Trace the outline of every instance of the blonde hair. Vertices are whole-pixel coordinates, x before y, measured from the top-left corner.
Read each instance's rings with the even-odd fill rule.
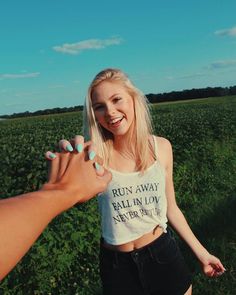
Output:
[[[102,81],[116,82],[123,86],[133,99],[135,117],[132,138],[132,142],[130,142],[131,151],[134,155],[137,161],[137,169],[143,171],[147,168],[150,158],[150,153],[154,154],[152,146],[149,141],[152,131],[151,118],[146,98],[144,94],[132,84],[127,75],[118,69],[109,68],[103,70],[96,75],[89,87],[85,103],[84,112],[84,133],[85,137],[89,137],[96,145],[98,153],[104,160],[104,165],[108,168],[110,153],[113,147],[113,135],[97,123],[92,106],[92,97],[93,91]]]

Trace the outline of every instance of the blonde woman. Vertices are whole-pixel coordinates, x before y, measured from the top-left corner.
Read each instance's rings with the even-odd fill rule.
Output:
[[[118,69],[106,69],[97,74],[89,88],[86,100],[85,115],[85,123],[86,131],[91,139],[95,144],[94,150],[90,154],[90,159],[94,157],[96,151],[104,160],[105,167],[109,169],[112,174],[112,179],[106,190],[98,196],[101,219],[102,233],[100,255],[100,270],[104,295],[120,295],[133,294],[138,295],[151,294],[165,295],[191,294],[191,275],[167,224],[169,223],[189,246],[200,262],[204,273],[211,277],[221,275],[225,270],[219,259],[209,253],[201,244],[191,230],[176,202],[172,176],[173,164],[172,146],[167,139],[152,135],[151,121],[145,97],[131,82],[125,73]],[[69,145],[68,141],[64,141],[63,146]]]

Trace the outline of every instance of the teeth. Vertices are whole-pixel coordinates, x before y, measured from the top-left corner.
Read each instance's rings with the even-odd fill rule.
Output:
[[[118,118],[116,118],[110,121],[110,124],[114,124],[122,119],[122,117]]]

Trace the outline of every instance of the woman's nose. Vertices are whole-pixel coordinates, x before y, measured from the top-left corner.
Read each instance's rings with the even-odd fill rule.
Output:
[[[106,109],[106,113],[107,115],[111,115],[115,113],[115,109],[114,106],[110,105],[107,105]]]

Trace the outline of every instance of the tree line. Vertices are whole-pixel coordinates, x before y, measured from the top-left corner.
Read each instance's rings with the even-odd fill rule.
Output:
[[[230,87],[209,87],[196,89],[194,88],[189,90],[175,91],[170,92],[166,93],[156,94],[151,93],[145,95],[150,103],[155,103],[175,101],[181,100],[192,99],[204,98],[213,97],[219,97],[232,95],[236,95],[236,86],[232,86]],[[71,112],[82,111],[84,107],[80,105],[78,106],[68,107],[58,108],[60,107],[49,109],[40,110],[33,112],[28,111],[19,113],[14,113],[10,115],[4,115],[0,116],[0,118],[4,118],[8,119],[13,118],[45,115],[62,113]]]
[[[150,103],[157,103],[162,102],[173,101],[191,99],[203,98],[214,97],[220,97],[225,96],[236,95],[236,86],[232,86],[230,87],[211,87],[196,89],[194,88],[190,90],[174,91],[166,93],[156,94],[148,94],[146,95]]]

